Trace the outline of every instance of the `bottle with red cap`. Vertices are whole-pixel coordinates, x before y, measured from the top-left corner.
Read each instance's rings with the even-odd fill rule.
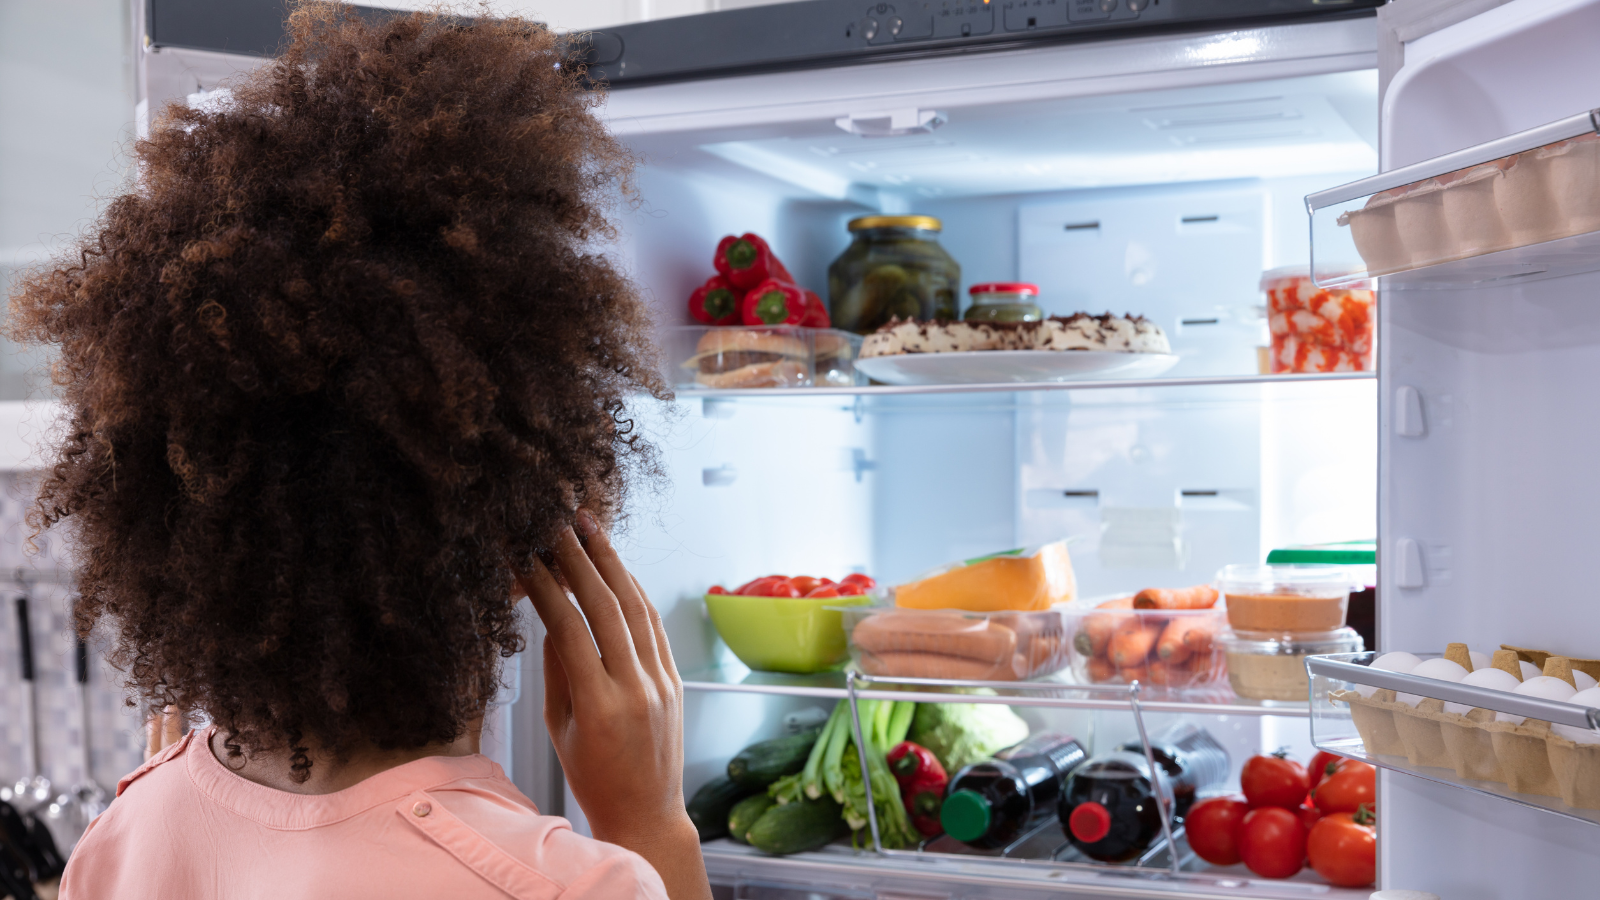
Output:
[[[1210,734],[1188,722],[1180,722],[1151,739],[1152,769],[1137,741],[1122,745],[1115,752],[1087,760],[1069,774],[1057,812],[1070,842],[1087,857],[1106,862],[1124,862],[1140,855],[1163,834],[1158,797],[1173,798],[1173,826],[1182,821],[1200,791],[1225,782],[1231,764],[1227,752]]]
[[[1038,321],[1043,318],[1042,310],[1035,301],[1039,293],[1038,286],[1030,283],[1012,283],[998,282],[973,285],[969,290],[972,300],[963,317],[967,322],[1000,322],[1005,323]]]
[[[950,781],[940,812],[940,822],[947,835],[979,849],[997,849],[1009,844],[1049,817],[1059,801],[1065,775],[1086,758],[1086,749],[1072,736],[1056,733],[1041,733],[995,755],[994,759],[966,766]]]

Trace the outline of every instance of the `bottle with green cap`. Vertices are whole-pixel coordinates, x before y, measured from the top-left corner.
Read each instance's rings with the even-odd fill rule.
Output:
[[[1067,774],[1088,756],[1085,749],[1073,736],[1057,733],[1041,733],[996,754],[994,759],[966,766],[951,780],[940,813],[940,822],[947,835],[979,849],[998,849],[1011,843],[1054,813]]]

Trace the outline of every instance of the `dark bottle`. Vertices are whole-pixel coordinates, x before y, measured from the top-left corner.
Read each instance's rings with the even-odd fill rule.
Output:
[[[1070,773],[1058,809],[1061,824],[1072,844],[1088,857],[1107,862],[1123,862],[1137,857],[1163,835],[1158,797],[1173,797],[1173,825],[1177,824],[1192,806],[1199,791],[1224,781],[1229,771],[1228,753],[1210,734],[1190,723],[1180,723],[1151,738],[1151,758],[1156,762],[1153,771],[1139,742],[1124,743],[1115,752],[1088,760]]]
[[[1177,722],[1151,737],[1151,756],[1171,779],[1176,817],[1181,820],[1194,804],[1199,791],[1226,781],[1231,765],[1231,760],[1225,748],[1208,732],[1190,722]],[[1143,755],[1142,745],[1136,740],[1122,745],[1116,749]]]
[[[1051,814],[1060,797],[1066,774],[1086,758],[1086,751],[1076,739],[1064,734],[1043,732],[995,755],[995,759],[966,766],[950,781],[940,814],[940,823],[948,835],[981,850],[1007,846]]]

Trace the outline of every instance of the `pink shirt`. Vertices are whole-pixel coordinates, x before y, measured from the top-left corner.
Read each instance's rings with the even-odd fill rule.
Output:
[[[667,894],[656,871],[634,852],[574,834],[565,818],[542,816],[495,763],[483,756],[424,758],[390,769],[341,791],[323,795],[292,794],[247,781],[226,769],[209,750],[210,728],[186,736],[118,783],[117,800],[91,825],[72,855],[61,885],[60,900],[212,900],[282,900],[288,898],[436,897],[466,900],[517,898],[663,898]]]

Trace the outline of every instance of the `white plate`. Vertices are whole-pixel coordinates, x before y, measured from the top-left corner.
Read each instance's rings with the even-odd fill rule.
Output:
[[[897,385],[968,384],[1051,382],[1152,377],[1164,373],[1179,361],[1178,355],[1106,351],[995,350],[986,351],[905,354],[857,359],[854,366],[858,371],[880,382]]]

